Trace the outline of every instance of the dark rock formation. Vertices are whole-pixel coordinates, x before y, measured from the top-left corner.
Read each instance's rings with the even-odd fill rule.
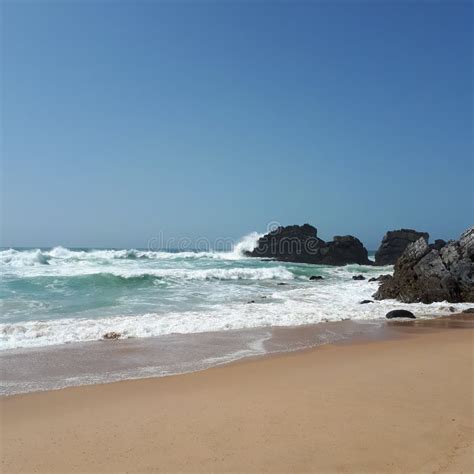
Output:
[[[359,239],[350,235],[345,236],[334,236],[333,241],[327,242],[320,252],[322,260],[321,263],[328,265],[343,265],[353,263],[364,265],[371,265],[374,263],[368,259],[368,252]]]
[[[351,279],[356,280],[365,280],[366,278],[362,275],[356,275],[351,277],[353,278]]]
[[[392,278],[392,276],[388,274],[384,274],[377,277],[370,278],[368,281],[370,282],[383,281],[385,281],[384,280]]]
[[[101,337],[105,340],[115,340],[120,338],[121,336],[121,334],[116,332],[112,332],[114,331],[106,333]]]
[[[359,302],[361,303],[359,304],[365,304],[374,303],[374,301],[372,300],[363,300]]]
[[[474,308],[468,308],[462,311],[464,313],[470,314],[474,313]]]
[[[410,229],[399,229],[401,230],[388,231],[383,238],[380,246],[375,255],[375,265],[391,265],[395,264],[397,260],[403,253],[407,246],[411,243],[415,242],[422,237],[428,242],[429,234],[424,232],[420,232]]]
[[[294,225],[295,226],[280,227],[260,238],[255,249],[246,253],[247,257],[270,258],[282,261],[301,263],[332,265],[343,265],[351,263],[370,265],[367,251],[361,242],[353,236],[335,236],[333,241],[326,242],[317,237],[317,229],[308,224],[302,226]]]
[[[430,244],[430,248],[433,249],[440,250],[448,243],[442,239],[436,239],[434,243],[432,244]]]
[[[416,319],[415,315],[411,312],[406,310],[392,310],[386,314],[386,318],[388,319],[401,318],[405,318]]]
[[[314,275],[310,276],[309,280],[313,281],[316,280],[323,280],[323,277],[321,276]]]
[[[376,299],[395,298],[404,302],[418,302],[429,303],[437,301],[462,302],[474,302],[474,226],[462,233],[459,240],[449,242],[439,250],[430,247],[424,237],[408,246],[395,265],[393,277],[382,282],[374,297]]]

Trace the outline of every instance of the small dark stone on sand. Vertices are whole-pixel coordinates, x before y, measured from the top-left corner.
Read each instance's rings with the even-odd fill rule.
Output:
[[[386,314],[386,318],[388,319],[399,318],[405,318],[416,319],[415,315],[411,312],[406,310],[392,310]]]
[[[101,337],[105,340],[115,340],[120,338],[121,336],[121,334],[116,332],[112,332],[114,331],[106,333]]]

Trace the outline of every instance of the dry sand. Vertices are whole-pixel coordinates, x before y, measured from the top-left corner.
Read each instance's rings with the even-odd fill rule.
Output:
[[[473,328],[407,327],[396,339],[328,345],[309,351],[245,361],[188,375],[83,387],[0,398],[2,414],[1,451],[3,472],[137,471],[160,472],[164,471],[371,472],[473,472]]]

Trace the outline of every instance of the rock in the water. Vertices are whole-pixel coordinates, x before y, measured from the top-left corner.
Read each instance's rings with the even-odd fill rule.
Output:
[[[120,338],[122,334],[115,332],[111,331],[113,332],[108,332],[103,335],[102,338],[106,340],[115,340]]]
[[[376,299],[395,298],[404,302],[416,302],[431,303],[436,301],[461,302],[474,302],[474,227],[471,227],[462,234],[459,240],[449,242],[439,250],[430,247],[425,239],[421,238],[408,246],[395,265],[393,277],[382,282],[374,298]]]
[[[405,318],[416,319],[415,315],[411,312],[406,310],[392,310],[386,314],[386,318],[388,319],[401,318]]]
[[[468,308],[464,310],[461,312],[469,314],[474,313],[474,308]]]
[[[313,280],[311,281],[318,280],[323,280],[323,277],[321,276],[315,275],[311,275],[313,276],[310,276],[309,280]]]
[[[365,280],[366,278],[362,275],[356,275],[351,277],[353,278],[351,279],[356,280]]]
[[[403,253],[408,245],[423,237],[427,242],[429,238],[429,234],[425,232],[420,232],[410,229],[402,229],[398,230],[388,231],[383,238],[380,246],[375,255],[375,265],[393,265]]]
[[[363,300],[359,302],[361,303],[359,304],[365,304],[374,303],[374,301],[372,300]]]
[[[333,265],[343,265],[353,263],[371,265],[372,263],[368,258],[368,252],[360,241],[352,236],[335,236],[333,241],[326,242],[317,237],[317,229],[308,224],[280,227],[260,238],[255,249],[246,253],[248,257],[269,258],[284,261],[303,263]]]
[[[332,241],[326,243],[324,248],[320,249],[321,260],[321,264],[332,265],[343,265],[353,263],[364,265],[371,265],[374,263],[368,259],[368,252],[359,239],[350,235],[345,236],[334,236]]]
[[[378,277],[374,277],[369,279],[368,281],[370,282],[383,281],[391,278],[392,276],[388,274],[383,274]]]

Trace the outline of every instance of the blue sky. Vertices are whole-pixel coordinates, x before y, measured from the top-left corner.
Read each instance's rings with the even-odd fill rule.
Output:
[[[454,238],[473,221],[472,60],[472,4],[468,2],[159,2],[2,2],[2,246],[81,246],[146,247],[148,239],[163,233],[164,238],[235,238],[254,230],[264,231],[269,220],[287,224],[308,222],[318,227],[320,237],[328,239],[337,234],[355,234],[370,248],[375,248],[386,230],[407,226],[431,232],[433,238]]]

